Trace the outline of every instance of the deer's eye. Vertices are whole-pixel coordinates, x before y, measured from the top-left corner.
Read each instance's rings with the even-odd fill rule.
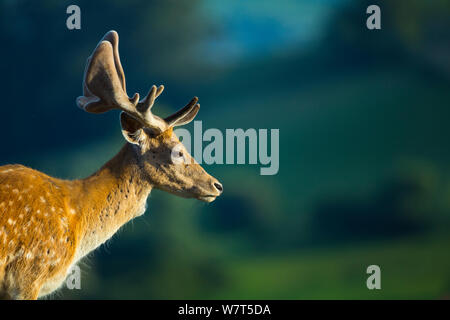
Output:
[[[184,150],[181,144],[179,144],[172,148],[171,153],[171,159],[174,164],[179,164],[184,162],[185,160]]]

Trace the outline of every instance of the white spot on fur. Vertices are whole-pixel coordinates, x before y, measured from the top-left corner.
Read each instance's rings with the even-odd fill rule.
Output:
[[[40,196],[40,200],[42,203],[46,203],[46,201],[43,196]]]
[[[63,226],[66,227],[68,226],[67,219],[65,217],[61,217],[61,221]]]
[[[24,252],[24,249],[22,248],[21,247],[17,253],[16,252],[16,257],[20,257],[23,256]]]
[[[13,225],[15,224],[15,221],[10,218],[7,220],[8,224]]]
[[[71,214],[75,214],[77,212],[72,208],[71,207],[70,212]]]
[[[16,194],[20,193],[19,192],[19,190],[17,189],[13,189],[12,192]]]

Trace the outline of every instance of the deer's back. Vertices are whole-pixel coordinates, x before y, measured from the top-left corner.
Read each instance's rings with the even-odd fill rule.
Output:
[[[77,225],[75,212],[67,205],[67,196],[70,191],[70,182],[53,178],[32,169],[19,165],[0,166],[0,285],[11,288],[21,281],[35,281],[39,279],[47,279],[57,275],[62,270],[67,267],[75,253]]]

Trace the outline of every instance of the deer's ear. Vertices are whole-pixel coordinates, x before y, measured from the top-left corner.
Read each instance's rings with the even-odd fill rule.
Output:
[[[143,127],[141,123],[135,119],[124,112],[123,111],[120,115],[120,121],[122,129],[122,133],[125,139],[129,142],[133,144],[139,145],[142,141],[144,134],[144,133],[142,129]]]

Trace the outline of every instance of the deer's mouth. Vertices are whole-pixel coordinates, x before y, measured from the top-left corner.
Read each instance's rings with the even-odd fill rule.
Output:
[[[198,199],[202,201],[210,203],[211,202],[215,200],[217,196],[213,195],[207,195],[205,196],[199,196]]]

